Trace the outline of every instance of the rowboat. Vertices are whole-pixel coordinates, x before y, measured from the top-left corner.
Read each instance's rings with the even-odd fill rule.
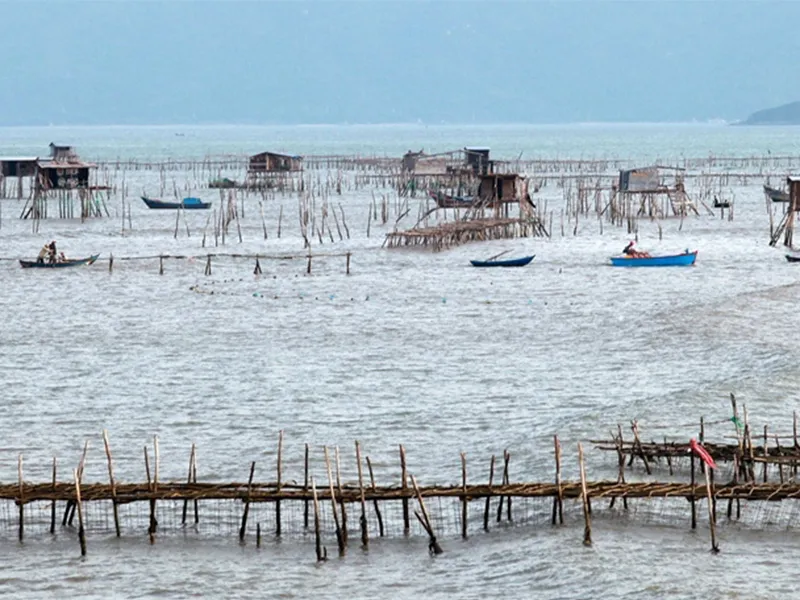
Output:
[[[472,267],[521,267],[527,265],[534,259],[535,255],[511,259],[478,261],[480,260],[471,260]]]
[[[183,208],[188,210],[191,209],[207,209],[211,207],[211,202],[202,202],[199,198],[191,197],[185,198],[179,202],[169,202],[156,199],[153,199],[142,196],[141,198],[150,209],[176,209]]]
[[[800,256],[796,255],[786,254],[785,256],[787,261],[793,263],[800,263]]]
[[[691,252],[688,251],[681,254],[647,257],[633,257],[623,256],[610,258],[612,266],[623,267],[652,267],[675,266],[690,266],[695,264],[697,255],[697,251]]]
[[[78,259],[69,259],[64,261],[52,263],[46,262],[41,263],[34,261],[19,260],[22,268],[40,268],[55,269],[73,267],[83,265],[90,265],[94,263],[100,255],[96,254],[86,258]]]
[[[774,202],[779,202],[788,203],[790,200],[789,194],[786,192],[763,184],[764,193]]]

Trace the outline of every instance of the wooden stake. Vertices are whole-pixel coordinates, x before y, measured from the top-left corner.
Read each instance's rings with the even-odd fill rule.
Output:
[[[378,523],[379,529],[379,536],[384,538],[384,529],[382,516],[379,505],[377,499],[373,499],[373,505]],[[370,476],[371,486],[372,491],[375,492],[376,490],[376,486],[371,460],[367,455],[366,460]]]
[[[109,441],[107,431],[103,429],[103,438],[105,450],[107,458],[109,478],[111,489],[113,512],[116,536],[120,537],[121,533],[119,521],[116,488],[113,471],[113,467]]]
[[[307,442],[305,445],[304,472],[304,492],[307,494],[309,486],[309,446]],[[304,528],[308,530],[309,522],[309,502],[306,498],[304,501]]]
[[[404,535],[408,535],[410,530],[409,514],[408,491],[407,483],[408,477],[406,463],[406,457],[403,445],[398,446],[400,450],[401,472],[401,486],[403,494],[402,507],[404,530]]]
[[[464,452],[461,452],[462,472],[462,491],[463,491],[461,500],[462,502],[462,538],[467,540],[467,521],[468,517],[467,492],[467,481],[466,460],[466,456]]]
[[[75,484],[77,510],[79,525],[78,535],[81,553],[81,556],[86,556],[86,544],[81,497],[80,492],[80,482],[81,478],[76,468],[73,472]]]
[[[345,555],[345,545],[340,524],[339,514],[335,495],[334,484],[328,450],[327,446],[325,446],[324,451],[326,466],[327,470],[332,509],[333,514],[338,548],[340,557]]]
[[[443,553],[443,551],[438,542],[434,534],[434,531],[427,511],[415,478],[412,474],[410,477],[416,496],[418,500],[422,515],[416,512],[415,513],[416,516],[425,529],[429,536],[429,553],[436,555]]]
[[[360,527],[361,525],[361,537],[362,545],[365,549],[368,548],[369,543],[368,530],[368,524],[366,514],[366,507],[365,494],[361,461],[360,446],[358,441],[355,442],[358,477],[359,482],[361,506]]]
[[[691,492],[690,502],[691,504],[691,529],[693,530],[697,528],[696,509],[696,497],[695,488],[696,484],[695,473],[695,455],[692,453],[690,457],[691,475],[690,474]]]
[[[19,492],[19,498],[18,502],[19,512],[19,524],[18,537],[20,542],[22,542],[24,537],[24,494],[23,471],[23,455],[19,453],[18,460],[18,470]]]
[[[195,444],[193,443],[191,448],[189,464],[187,480],[187,485],[192,483],[193,468],[195,453]],[[188,500],[184,500],[183,504],[182,513],[182,518],[181,523],[185,526],[187,514],[188,504]]]
[[[240,543],[244,543],[245,534],[249,511],[250,498],[255,466],[255,460],[251,464],[248,482],[247,492],[245,502],[239,534]]]
[[[708,506],[709,520],[711,540],[711,548],[712,552],[717,553],[720,551],[716,541],[716,533],[715,529],[716,521],[715,512],[713,508],[714,501],[713,500],[712,489],[709,472],[711,468],[706,468],[705,471]]]
[[[313,496],[314,514],[315,545],[317,561],[320,562],[327,560],[327,549],[323,547],[321,542],[320,519],[320,507],[314,478],[311,476],[311,483]]]
[[[152,498],[150,501],[150,512],[148,532],[149,539],[151,544],[154,544],[155,540],[154,534],[156,530],[155,519],[155,502]],[[145,465],[148,487],[149,490],[152,494],[153,490],[151,477],[149,459],[147,447],[145,444],[144,449],[144,455]]]
[[[551,524],[555,526],[557,517],[559,524],[563,525],[563,493],[561,477],[561,445],[557,435],[554,435],[555,475],[555,483],[557,487],[557,494],[555,498],[554,497],[551,519]]]
[[[54,499],[51,503],[51,514],[50,533],[53,534],[55,533],[56,518],[56,500]],[[57,460],[55,456],[53,457],[52,478],[52,488],[54,495],[56,490],[57,478]]]
[[[485,531],[489,531],[489,521],[491,498],[491,494],[486,497],[484,514],[483,527]],[[493,485],[493,480],[495,464],[495,455],[491,455],[490,468],[488,486],[490,493]]]
[[[339,493],[339,504],[341,512],[341,528],[343,541],[346,547],[348,541],[347,520],[344,498],[340,473],[340,460],[339,447],[337,446],[334,450],[337,488]]]
[[[283,430],[279,430],[279,434],[277,460],[277,491],[279,495],[281,491],[282,471],[282,454],[283,434]],[[281,537],[281,506],[280,499],[277,499],[275,507],[276,517],[276,536]]]
[[[579,462],[581,483],[581,496],[583,508],[585,524],[583,544],[586,546],[591,546],[592,542],[591,537],[591,522],[588,505],[588,497],[584,461],[582,444],[578,443]]]

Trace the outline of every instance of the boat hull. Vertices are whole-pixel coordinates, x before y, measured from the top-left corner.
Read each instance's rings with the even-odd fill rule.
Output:
[[[69,260],[62,262],[50,263],[48,262],[40,263],[36,261],[31,261],[21,260],[19,261],[22,268],[33,268],[58,269],[74,267],[84,265],[90,265],[94,263],[100,255],[96,254],[86,258]]]
[[[697,251],[676,255],[656,256],[647,258],[631,257],[610,257],[612,266],[621,267],[654,267],[677,266],[690,266],[694,265],[697,257]]]
[[[790,200],[789,194],[787,192],[777,189],[771,187],[763,184],[764,191],[767,195],[773,202],[784,203],[788,203]]]
[[[211,202],[168,202],[144,197],[140,197],[150,209],[177,209],[182,208],[185,210],[201,210],[210,208]]]
[[[785,257],[788,262],[795,263],[800,263],[800,256],[788,254],[786,254]]]
[[[527,265],[534,259],[535,255],[513,259],[484,261],[472,260],[470,261],[472,266],[485,268],[486,267],[521,267]]]
[[[475,199],[471,197],[452,196],[441,192],[431,192],[430,195],[432,199],[434,199],[439,208],[467,208],[471,207]]]

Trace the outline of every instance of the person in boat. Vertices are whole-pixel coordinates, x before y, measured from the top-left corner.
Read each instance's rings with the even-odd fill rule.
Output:
[[[624,255],[630,258],[650,258],[650,254],[646,252],[640,252],[634,248],[635,241],[630,241],[623,251]]]
[[[58,262],[60,263],[67,262],[66,256],[65,255],[63,251],[60,251],[58,257]]]
[[[37,257],[37,263],[42,264],[45,262],[45,258],[49,255],[50,251],[50,243],[45,243],[41,249]]]
[[[49,243],[49,254],[48,258],[50,263],[53,264],[57,262],[57,251],[55,239]]]

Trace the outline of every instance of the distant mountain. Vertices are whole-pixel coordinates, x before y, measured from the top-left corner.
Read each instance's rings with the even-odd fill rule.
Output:
[[[797,101],[772,108],[760,110],[753,113],[744,121],[738,124],[745,125],[800,125],[800,101]]]

